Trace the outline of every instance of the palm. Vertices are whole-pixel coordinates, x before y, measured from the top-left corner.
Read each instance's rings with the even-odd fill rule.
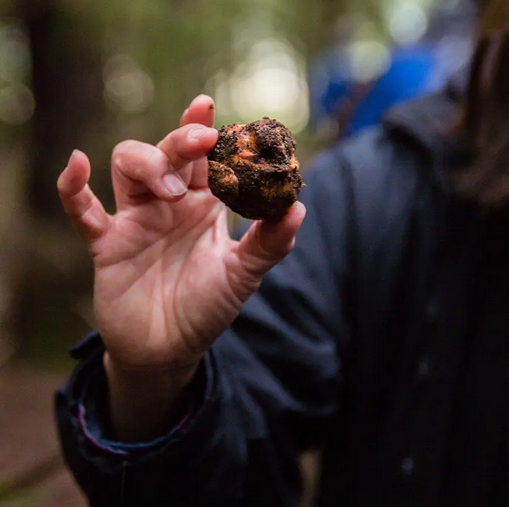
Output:
[[[177,345],[195,352],[202,348],[226,327],[239,311],[246,288],[233,284],[231,273],[237,271],[234,252],[235,243],[228,237],[225,207],[213,197],[208,189],[189,191],[184,200],[174,204],[170,204],[155,200],[117,214],[110,232],[95,246],[95,306],[100,329],[107,338],[110,350],[126,347],[126,335],[137,341],[142,340],[147,350],[157,350],[157,357],[143,357],[143,362],[167,361],[167,353],[174,352]],[[149,311],[140,312],[147,304],[151,305]]]
[[[124,366],[143,368],[166,365],[170,362],[195,363],[237,315],[243,303],[258,286],[263,274],[291,250],[296,232],[304,216],[303,209],[296,208],[278,223],[256,223],[239,243],[228,236],[225,206],[212,196],[207,184],[207,155],[217,140],[217,131],[202,126],[213,123],[213,109],[210,98],[202,97],[194,101],[183,117],[183,127],[172,132],[157,147],[133,141],[121,143],[114,151],[112,161],[113,183],[118,212],[113,216],[108,215],[87,184],[90,176],[90,163],[84,154],[79,152],[74,155],[59,180],[59,192],[65,208],[89,245],[95,263],[95,287],[94,302],[97,320],[111,358]],[[168,176],[174,185],[177,173],[183,189],[179,194],[169,182]]]

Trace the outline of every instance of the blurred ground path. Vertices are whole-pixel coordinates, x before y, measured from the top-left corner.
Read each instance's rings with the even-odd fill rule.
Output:
[[[66,375],[49,372],[25,363],[9,363],[0,368],[0,507],[86,507],[86,503],[73,481],[60,456],[53,414],[53,394],[58,386],[64,381]]]

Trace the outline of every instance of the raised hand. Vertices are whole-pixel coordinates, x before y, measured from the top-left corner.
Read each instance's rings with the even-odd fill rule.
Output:
[[[95,268],[94,305],[99,329],[107,348],[107,370],[120,372],[123,378],[157,376],[159,372],[173,371],[181,380],[178,385],[188,382],[201,358],[214,341],[237,316],[244,302],[258,287],[264,274],[292,249],[296,232],[305,214],[304,207],[297,203],[282,220],[275,222],[255,222],[240,242],[233,241],[228,235],[225,206],[211,194],[207,184],[207,154],[217,142],[217,131],[213,129],[214,105],[210,97],[200,95],[183,115],[180,128],[172,132],[156,146],[134,141],[124,141],[113,150],[112,175],[117,211],[113,216],[107,214],[88,184],[91,168],[85,153],[75,151],[57,183],[63,206],[89,247]]]

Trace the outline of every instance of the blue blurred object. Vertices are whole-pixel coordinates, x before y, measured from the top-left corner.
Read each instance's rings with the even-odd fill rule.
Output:
[[[374,83],[369,91],[354,110],[350,120],[346,134],[353,134],[378,123],[385,112],[393,106],[406,100],[428,93],[436,84],[432,78],[435,65],[435,55],[431,47],[424,45],[398,48],[393,51],[391,63],[388,71],[378,79]]]
[[[433,76],[436,65],[436,57],[433,48],[426,43],[409,47],[397,47],[392,52],[389,68],[383,75],[371,82],[361,83],[353,79],[349,59],[340,52],[334,51],[324,55],[312,65],[310,82],[311,94],[311,122],[316,127],[322,123],[339,124],[342,136],[353,134],[378,123],[385,111],[405,100],[427,93],[437,86],[437,79]]]
[[[408,46],[395,46],[390,53],[390,59],[387,69],[383,74],[369,82],[360,82],[355,80],[348,48],[354,37],[350,34],[352,40],[348,41],[344,38],[324,51],[310,66],[311,124],[318,131],[324,125],[328,127],[334,126],[341,137],[357,133],[378,123],[386,111],[404,101],[424,95],[442,88],[451,76],[467,64],[471,54],[475,31],[476,14],[469,2],[465,1],[456,9],[440,11],[431,18],[429,30],[423,40]]]

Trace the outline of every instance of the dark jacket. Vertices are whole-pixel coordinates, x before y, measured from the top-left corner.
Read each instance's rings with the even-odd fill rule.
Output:
[[[195,405],[190,417],[154,443],[128,446],[109,441],[103,406],[105,383],[101,363],[102,345],[97,335],[79,346],[73,353],[82,360],[72,378],[57,396],[58,420],[65,456],[93,507],[246,506],[298,506],[300,481],[296,458],[303,448],[323,448],[323,469],[320,482],[319,506],[370,507],[509,506],[509,219],[502,214],[486,214],[452,194],[449,172],[462,164],[461,156],[444,134],[455,121],[454,91],[393,110],[381,127],[321,155],[307,172],[307,185],[301,196],[309,211],[293,253],[267,275],[259,292],[251,298],[230,331],[220,338],[207,355],[194,385]]]

